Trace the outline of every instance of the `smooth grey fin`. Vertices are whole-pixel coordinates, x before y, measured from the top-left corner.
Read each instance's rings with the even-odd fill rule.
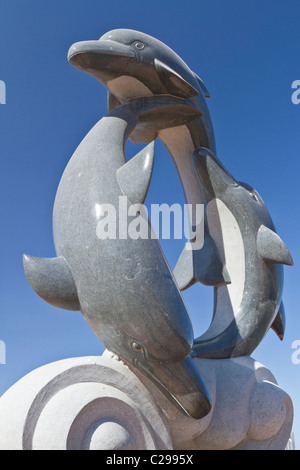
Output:
[[[127,196],[131,204],[143,204],[146,198],[150,183],[153,169],[154,159],[154,141],[145,147],[135,156],[121,167],[117,170],[116,174],[118,183],[123,194]]]
[[[193,261],[193,251],[187,248],[187,244],[186,244],[179,258],[173,271],[173,274],[177,283],[179,289],[182,291],[190,287],[197,282],[194,274]]]
[[[210,98],[211,96],[206,86],[203,81],[198,75],[194,73],[194,75],[199,84],[202,91],[205,97]]]
[[[113,110],[115,108],[121,105],[122,104],[108,89],[107,96],[107,104],[109,112]]]
[[[168,92],[172,95],[185,98],[190,97],[196,96],[199,94],[196,88],[185,80],[183,77],[170,67],[164,63],[157,59],[155,59],[154,63],[159,77]]]
[[[190,287],[197,282],[201,283],[208,286],[218,286],[232,283],[226,267],[222,262],[220,258],[215,244],[210,235],[206,235],[204,241],[203,248],[195,250],[191,249],[192,244],[187,242],[178,260],[173,272],[175,279],[180,290],[184,290]]]
[[[29,283],[35,292],[46,302],[58,308],[75,311],[80,310],[80,306],[76,286],[69,266],[65,258],[61,256],[54,258],[40,258],[27,255],[23,255],[23,263],[26,276]]]
[[[262,224],[258,231],[257,238],[257,247],[258,251],[262,257],[267,263],[276,264],[285,264],[293,267],[293,261],[289,251],[285,244],[279,236],[274,231],[263,225]]]
[[[273,323],[271,327],[275,333],[276,333],[280,340],[283,340],[285,331],[286,321],[285,311],[283,302],[281,302],[278,312]]]

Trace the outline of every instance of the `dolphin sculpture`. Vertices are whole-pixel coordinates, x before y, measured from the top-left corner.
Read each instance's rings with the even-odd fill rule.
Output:
[[[146,34],[134,30],[116,29],[105,34],[97,41],[87,41],[76,43],[69,50],[68,59],[73,66],[92,75],[108,88],[108,107],[112,109],[134,98],[141,99],[155,95],[163,95],[168,99],[176,97],[199,111],[199,115],[176,125],[172,125],[174,119],[179,116],[175,113],[167,115],[160,113],[156,115],[157,126],[137,126],[129,138],[134,142],[148,142],[158,137],[166,146],[174,161],[182,183],[187,202],[191,204],[206,204],[206,209],[212,207],[213,203],[207,202],[207,193],[200,170],[195,172],[193,153],[200,148],[205,148],[216,154],[215,138],[206,99],[209,94],[203,82],[174,51],[160,41]],[[237,270],[228,269],[229,260],[224,255],[225,249],[223,237],[228,241],[228,234],[231,230],[213,236],[206,212],[204,223],[204,233],[203,246],[194,248],[193,243],[188,242],[174,270],[174,276],[181,291],[198,282],[215,287],[214,321],[205,336],[213,335],[214,328],[219,334],[232,319],[232,333],[239,345],[234,346],[234,339],[228,351],[220,352],[226,341],[214,351],[214,344],[211,340],[208,356],[203,352],[203,357],[227,357],[231,355],[241,355],[250,350],[248,338],[243,349],[238,333],[239,324],[234,328],[235,317],[243,320],[245,326],[249,317],[236,314],[244,291],[238,281]],[[271,272],[279,291],[274,290],[273,294],[278,296],[273,309],[271,326],[282,339],[284,327],[284,311],[283,304],[279,307],[281,292],[280,281],[283,272],[277,261],[277,266],[271,266],[267,272]],[[265,325],[264,329],[253,336],[253,343],[257,345],[270,326]],[[269,228],[269,235],[273,230],[273,224],[266,222],[265,226]],[[249,189],[251,203],[257,193]],[[215,211],[215,220],[219,220],[220,216],[216,207]],[[193,355],[201,352],[196,344]],[[191,218],[191,227],[195,230],[195,220]],[[241,259],[245,260],[244,250],[240,250]],[[283,262],[291,263],[291,259],[287,257]],[[232,255],[239,251],[232,247]],[[222,314],[222,301],[226,313]],[[239,246],[243,244],[241,233]],[[276,253],[276,244],[273,239],[274,250]],[[246,186],[239,185],[246,192]],[[248,336],[244,333],[242,341]],[[219,167],[226,171],[219,162]],[[233,231],[236,236],[240,231]],[[243,262],[240,269],[244,269]]]
[[[183,111],[178,106],[179,116],[172,108],[172,113],[166,113],[166,108],[158,113],[153,113],[153,120],[142,127],[138,125],[130,135],[130,140],[134,142],[150,142],[157,137],[165,144],[173,159],[180,177],[187,202],[193,206],[204,203],[203,192],[195,173],[193,163],[193,152],[200,147],[205,147],[216,153],[216,148],[212,123],[206,100],[209,93],[201,78],[191,70],[188,66],[175,52],[162,42],[142,32],[126,29],[116,29],[106,33],[98,40],[77,42],[70,47],[67,60],[75,67],[91,75],[101,82],[108,90],[108,106],[110,110],[129,100],[161,95],[171,99],[175,98],[185,103],[186,115],[189,105],[193,111],[198,110],[198,115],[185,117],[179,123],[179,118]],[[181,274],[177,265],[174,273],[180,289],[186,289],[188,285],[180,283],[185,273],[193,269],[193,282],[198,281],[209,286],[217,286],[230,283],[230,278],[213,240],[210,235],[205,221],[205,234],[202,250],[192,249],[191,258],[185,258],[187,265],[180,264]],[[202,220],[198,228],[194,211],[190,219],[190,226],[193,233],[202,232]]]
[[[37,294],[47,302],[59,308],[80,311],[95,333],[107,348],[127,363],[134,366],[151,379],[154,383],[179,410],[192,418],[200,419],[210,411],[211,405],[209,394],[189,355],[193,341],[193,330],[185,305],[156,238],[109,237],[100,239],[96,229],[107,211],[107,204],[117,208],[121,197],[127,196],[126,210],[134,203],[140,208],[146,196],[152,172],[154,153],[153,142],[126,164],[124,153],[125,144],[130,134],[137,125],[149,127],[153,111],[166,108],[170,110],[170,100],[158,99],[133,100],[129,103],[117,107],[95,125],[80,144],[67,165],[61,179],[56,195],[53,212],[53,233],[57,257],[48,259],[24,255],[24,266],[27,279]],[[174,104],[175,113],[179,114],[177,107],[181,106],[183,117],[187,111],[184,103],[175,99]],[[116,212],[115,220],[117,228],[123,214]]]
[[[194,160],[195,170],[204,192],[207,227],[218,248],[222,260],[228,271],[231,281],[229,285],[221,285],[214,288],[214,311],[211,325],[205,333],[194,341],[192,357],[213,358],[224,358],[250,355],[262,340],[271,326],[279,337],[283,338],[285,325],[284,308],[281,300],[283,280],[283,264],[292,265],[293,261],[287,247],[277,234],[268,210],[258,193],[249,184],[237,182],[212,152],[203,147],[194,152]],[[194,278],[194,270],[186,271],[185,269],[192,254],[191,250],[184,249],[178,261],[176,268],[185,279],[181,279],[183,284],[190,284]]]

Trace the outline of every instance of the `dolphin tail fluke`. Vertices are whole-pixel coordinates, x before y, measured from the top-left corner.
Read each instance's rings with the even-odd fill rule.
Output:
[[[118,183],[123,194],[127,196],[131,204],[143,204],[146,198],[150,183],[153,169],[154,159],[154,140],[144,148],[134,157],[117,170],[116,174]]]
[[[52,305],[59,308],[76,311],[81,309],[74,280],[69,266],[63,255],[56,258],[40,258],[27,255],[23,255],[23,261],[25,273],[28,281],[33,289],[43,300]]]
[[[275,333],[276,333],[280,340],[283,340],[285,329],[286,322],[285,311],[284,306],[282,301],[276,317],[271,327]]]
[[[218,286],[231,283],[230,277],[225,265],[221,261],[216,245],[210,235],[206,235],[201,249],[191,249],[191,243],[189,242],[186,244],[182,252],[174,269],[173,273],[180,290],[184,290],[198,282],[208,286]]]

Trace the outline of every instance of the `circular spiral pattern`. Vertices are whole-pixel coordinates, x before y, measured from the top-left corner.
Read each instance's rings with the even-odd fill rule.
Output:
[[[146,389],[138,379],[123,363],[111,358],[101,357],[73,358],[52,363],[35,370],[16,383],[0,400],[0,448],[12,449],[12,434],[15,449],[30,450],[111,450],[172,449],[172,444],[168,428],[161,416],[160,410],[155,406]],[[5,429],[1,430],[1,423],[5,423]]]
[[[195,364],[202,376],[210,392],[213,406],[209,414],[200,420],[191,419],[182,413],[139,371],[132,371],[107,351],[100,357],[87,357],[68,359],[51,363],[33,371],[21,379],[0,398],[0,450],[169,450],[173,449],[221,450],[232,449],[283,450],[289,438],[293,420],[293,407],[290,397],[279,387],[270,371],[250,357],[219,360],[193,359]]]

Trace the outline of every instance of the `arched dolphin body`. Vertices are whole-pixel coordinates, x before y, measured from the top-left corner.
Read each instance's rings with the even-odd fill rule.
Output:
[[[198,149],[194,154],[195,169],[204,191],[208,229],[218,248],[231,279],[231,284],[215,287],[215,300],[213,320],[208,330],[194,342],[192,357],[221,358],[250,355],[262,340],[271,326],[282,340],[285,322],[283,305],[281,301],[283,278],[283,264],[292,265],[293,261],[287,248],[275,231],[274,225],[263,201],[257,192],[247,184],[237,182],[214,155],[208,149]],[[181,264],[187,265],[185,258],[190,256],[190,251],[184,250],[178,262],[179,269]],[[192,276],[192,272],[186,274],[188,278]]]
[[[184,113],[182,107],[178,107],[178,114],[173,107],[172,112],[167,112],[167,107],[153,114],[153,121],[142,127],[138,125],[129,138],[134,142],[150,142],[157,137],[161,139],[169,151],[174,161],[180,177],[187,202],[192,205],[204,203],[202,188],[195,173],[192,158],[194,150],[200,147],[210,148],[215,154],[216,149],[212,123],[206,100],[209,94],[203,82],[172,49],[160,41],[142,32],[125,29],[117,29],[104,34],[99,40],[78,42],[71,46],[67,58],[73,66],[93,76],[108,88],[108,105],[110,110],[131,99],[162,95],[169,99],[179,99],[186,104]],[[204,244],[201,250],[193,250],[190,258],[185,258],[186,266],[182,263],[173,271],[181,290],[198,281],[206,285],[215,286],[229,283],[230,279],[213,240],[210,235],[205,222],[205,231]],[[195,214],[193,213],[190,222],[192,230],[197,233]],[[193,277],[186,282],[185,275],[193,269]],[[188,107],[199,114],[188,117]]]
[[[166,260],[156,239],[133,239],[128,236],[100,239],[96,229],[105,214],[107,203],[118,209],[120,196],[128,195],[128,204],[142,204],[146,196],[152,172],[153,158],[153,143],[126,164],[124,153],[127,138],[137,124],[139,116],[146,120],[147,111],[163,107],[164,99],[154,102],[150,98],[148,109],[146,100],[120,106],[98,122],[83,140],[70,160],[63,174],[57,191],[53,213],[53,231],[57,258],[49,259],[24,255],[25,272],[29,282],[39,296],[56,307],[72,310],[80,310],[93,330],[107,348],[126,362],[132,364],[149,377],[182,412],[196,419],[201,418],[209,412],[211,406],[208,392],[189,356],[193,341],[193,332],[191,323],[182,298]],[[120,218],[124,215],[117,213],[115,221],[118,228]]]
[[[180,290],[184,290],[196,282],[215,287],[214,319],[210,328],[196,343],[193,354],[203,357],[225,357],[248,354],[254,350],[271,325],[281,339],[284,331],[284,309],[280,302],[283,277],[281,263],[291,264],[291,259],[284,244],[275,233],[273,224],[265,206],[255,191],[246,185],[230,184],[228,190],[223,192],[215,182],[221,174],[227,175],[231,182],[235,181],[216,158],[215,142],[211,119],[205,98],[209,96],[207,89],[201,80],[174,51],[160,41],[138,31],[120,29],[108,32],[97,41],[87,41],[74,44],[69,51],[69,60],[71,64],[100,80],[109,90],[108,104],[111,109],[133,98],[142,98],[146,96],[159,95],[181,99],[188,105],[195,107],[202,114],[172,127],[176,114],[156,114],[157,127],[149,126],[137,127],[130,137],[134,141],[146,142],[158,137],[164,142],[176,164],[188,204],[206,204],[206,214],[204,226],[204,243],[201,249],[185,249],[173,271]],[[198,165],[195,172],[193,154],[197,148],[208,148],[212,153],[207,152],[207,160],[216,170],[215,176],[202,165]],[[266,284],[265,288],[261,288],[262,281],[261,274]],[[207,184],[216,191],[206,189]],[[251,222],[247,223],[245,211]],[[194,221],[190,220],[194,230]],[[261,202],[255,204],[256,198]],[[192,248],[189,241],[187,247]]]

